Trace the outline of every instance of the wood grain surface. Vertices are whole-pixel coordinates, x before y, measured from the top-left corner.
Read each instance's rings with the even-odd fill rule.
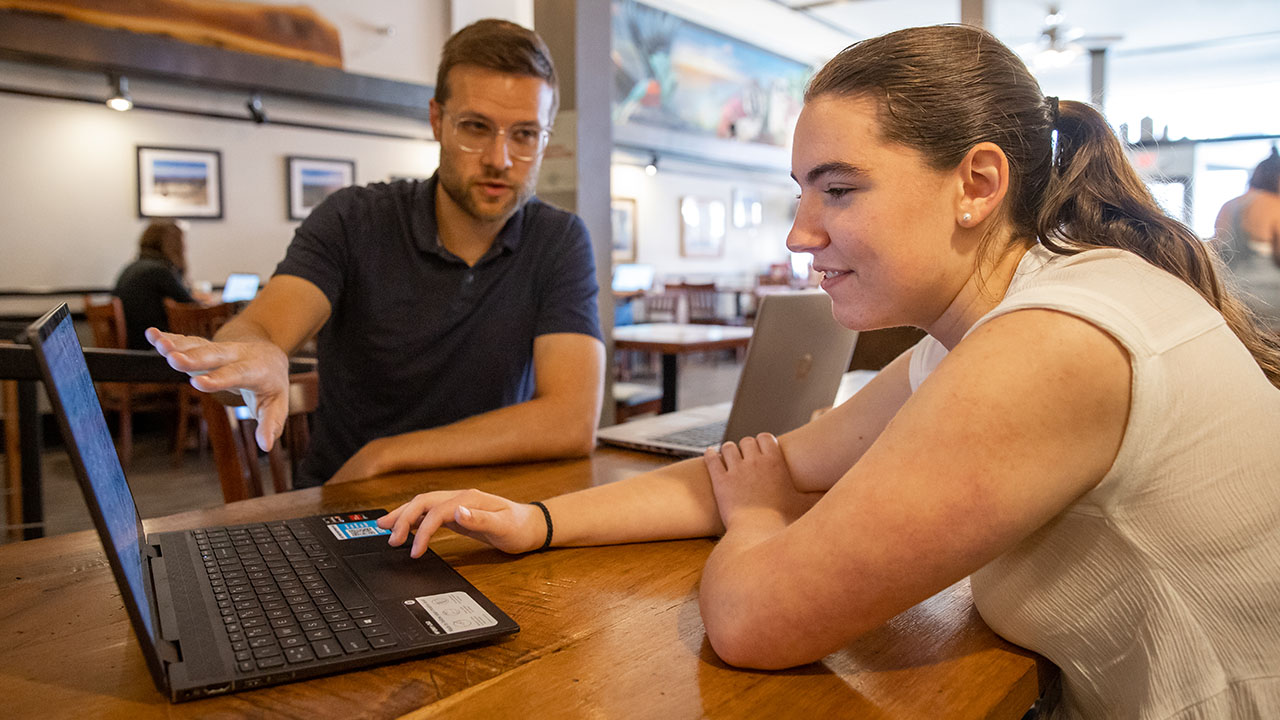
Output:
[[[0,696],[5,717],[100,717],[497,718],[514,717],[621,718],[865,717],[870,718],[1020,718],[1038,694],[1037,657],[995,637],[973,610],[967,580],[941,592],[819,663],[787,671],[757,672],[728,668],[710,651],[698,612],[697,582],[713,540],[703,539],[553,551],[515,558],[444,531],[432,547],[519,623],[522,632],[491,644],[372,669],[172,706],[153,686],[95,534],[84,532],[0,547]],[[379,507],[392,508],[415,492],[471,486],[526,501],[619,479],[663,464],[663,458],[603,448],[585,460],[416,473],[283,494],[147,521],[148,532]]]

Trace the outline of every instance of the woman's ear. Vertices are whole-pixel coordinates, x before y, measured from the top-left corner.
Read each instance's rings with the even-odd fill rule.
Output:
[[[971,148],[956,168],[961,191],[957,207],[957,223],[964,227],[977,226],[996,213],[1008,190],[1009,170],[1007,158],[1000,147],[990,142],[981,142]]]

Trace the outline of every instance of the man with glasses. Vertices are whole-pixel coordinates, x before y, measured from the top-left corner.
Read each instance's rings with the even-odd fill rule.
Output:
[[[399,470],[523,461],[582,455],[592,450],[601,404],[604,358],[596,301],[598,290],[589,236],[581,219],[533,198],[538,172],[558,103],[557,78],[548,50],[535,33],[506,21],[482,20],[459,31],[445,45],[430,111],[433,134],[440,144],[440,167],[433,178],[348,188],[331,195],[302,223],[274,276],[253,302],[210,342],[148,330],[149,340],[202,391],[240,390],[259,419],[257,442],[266,450],[279,438],[287,411],[287,357],[317,332],[320,402],[296,487],[351,480]]]

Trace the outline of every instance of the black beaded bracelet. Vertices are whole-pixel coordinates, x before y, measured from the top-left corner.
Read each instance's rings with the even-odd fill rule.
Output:
[[[553,532],[553,526],[551,516],[547,507],[541,501],[535,501],[530,504],[539,508],[543,513],[546,523],[547,530],[545,540],[542,546],[533,552],[540,552],[549,548],[552,544]]]

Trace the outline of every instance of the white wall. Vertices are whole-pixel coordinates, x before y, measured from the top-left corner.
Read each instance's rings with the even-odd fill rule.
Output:
[[[791,223],[795,191],[786,175],[779,172],[779,178],[746,175],[740,171],[710,169],[702,171],[662,160],[657,174],[649,177],[641,166],[616,162],[612,167],[612,194],[616,197],[634,198],[637,202],[637,263],[654,265],[659,276],[697,281],[716,276],[739,276],[745,279],[764,271],[770,263],[787,261],[789,254],[784,245]],[[680,199],[689,195],[722,200],[730,211],[733,189],[751,189],[764,203],[764,223],[755,228],[736,228],[728,224],[724,254],[718,258],[687,258],[680,255]]]
[[[222,153],[224,218],[191,221],[187,248],[191,279],[220,283],[230,271],[249,271],[268,276],[281,258],[298,222],[287,220],[285,157],[292,154],[355,160],[357,184],[389,179],[391,175],[429,175],[438,163],[438,150],[426,122],[264,95],[268,118],[393,133],[424,139],[407,140],[207,118],[138,109],[119,114],[101,104],[0,94],[0,259],[0,289],[41,287],[111,287],[119,270],[136,252],[136,242],[147,221],[137,217],[136,145],[212,148]],[[443,0],[416,2],[385,0],[357,5],[334,0],[311,3],[342,27],[349,71],[433,85],[439,50],[448,34],[448,9]],[[105,76],[0,61],[0,86],[105,98],[108,94]],[[245,95],[136,79],[130,85],[136,102],[245,116]],[[388,38],[371,29],[389,23],[396,29]]]

